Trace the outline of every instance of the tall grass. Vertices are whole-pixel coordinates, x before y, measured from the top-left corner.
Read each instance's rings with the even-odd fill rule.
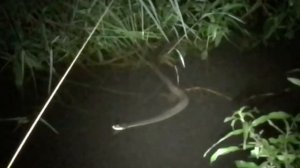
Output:
[[[232,31],[238,31],[253,36],[246,28],[253,23],[257,22],[258,13],[273,14],[266,17],[263,32],[257,36],[265,43],[277,36],[283,36],[279,34],[284,30],[284,36],[291,37],[299,27],[296,22],[299,18],[299,5],[298,1],[280,2],[274,1],[274,4],[259,1],[241,0],[170,0],[165,1],[151,0],[125,0],[114,2],[106,17],[97,30],[84,52],[84,57],[80,58],[79,63],[86,66],[115,65],[129,66],[138,63],[138,56],[142,53],[138,49],[145,50],[169,43],[177,39],[181,39],[176,51],[182,52],[190,46],[199,49],[203,59],[207,59],[209,49],[218,46],[224,38],[228,39]],[[2,33],[3,41],[0,40],[1,52],[0,58],[6,63],[1,69],[9,68],[13,69],[16,86],[21,87],[27,79],[36,79],[36,72],[48,70],[49,80],[48,90],[51,90],[51,82],[58,66],[67,64],[72,60],[82,41],[88,34],[97,20],[95,16],[99,16],[107,7],[107,1],[91,0],[41,1],[31,2],[14,0],[9,2],[1,9],[3,20],[1,27],[5,29]]]
[[[226,4],[222,1],[206,2],[187,1],[183,3],[176,0],[163,1],[145,0],[127,0],[125,1],[118,1],[114,3],[107,16],[103,21],[89,44],[84,52],[85,56],[81,58],[80,62],[85,65],[122,64],[134,63],[138,58],[134,56],[137,54],[136,48],[149,48],[153,47],[162,41],[168,42],[172,39],[177,38],[184,37],[183,42],[191,44],[203,50],[208,49],[209,43],[214,42],[217,46],[222,39],[228,35],[229,31],[229,27],[242,21],[234,15],[234,11],[238,8],[244,8],[243,4]],[[11,64],[14,70],[16,85],[20,87],[26,78],[30,77],[34,79],[36,71],[45,70],[50,72],[49,81],[51,81],[56,65],[68,63],[73,57],[74,53],[79,47],[83,39],[91,30],[96,21],[96,17],[106,9],[107,5],[104,1],[93,0],[89,1],[75,0],[77,1],[68,1],[48,2],[48,4],[40,4],[37,6],[29,5],[25,2],[17,1],[13,9],[3,9],[5,20],[8,24],[8,38],[13,38],[12,43],[8,44],[1,43],[7,48],[2,51],[1,58]]]

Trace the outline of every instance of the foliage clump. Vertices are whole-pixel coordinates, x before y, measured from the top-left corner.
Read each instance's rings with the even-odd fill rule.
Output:
[[[215,162],[220,156],[229,154],[230,153],[238,151],[248,151],[251,161],[237,160],[235,163],[237,168],[298,168],[300,165],[300,135],[299,131],[300,119],[300,114],[294,116],[282,111],[271,112],[265,115],[255,116],[258,111],[256,108],[252,109],[247,107],[243,107],[234,112],[232,116],[225,118],[224,122],[229,122],[232,128],[232,130],[222,138],[214,144],[205,152],[204,157],[216,146],[225,140],[234,136],[241,136],[243,140],[241,144],[218,148],[210,157],[210,163]],[[300,80],[296,78],[287,78],[290,82],[300,87]],[[268,135],[268,132],[272,132],[274,135]]]
[[[241,0],[172,0],[165,1],[149,0],[126,0],[124,1],[114,1],[108,12],[84,51],[79,63],[86,66],[111,65],[134,66],[140,61],[138,55],[145,56],[143,51],[175,41],[181,41],[175,48],[182,58],[190,47],[200,50],[202,59],[207,59],[209,49],[216,47],[225,39],[230,40],[231,32],[252,40],[247,47],[263,43],[267,44],[275,39],[293,38],[299,28],[300,10],[300,3],[296,0],[283,1]],[[16,86],[22,86],[27,78],[35,79],[36,72],[47,71],[51,74],[55,74],[57,68],[61,65],[69,64],[95,24],[108,6],[108,2],[95,0],[40,1],[36,2],[31,2],[15,0],[4,4],[1,26],[5,31],[1,31],[2,42],[0,40],[1,54],[1,59],[4,63],[1,69],[9,68],[13,70]],[[169,57],[173,63],[179,57],[171,53]],[[257,26],[261,26],[261,30],[257,31]]]

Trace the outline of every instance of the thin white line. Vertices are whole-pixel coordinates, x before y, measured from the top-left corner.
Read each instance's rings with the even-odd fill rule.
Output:
[[[182,63],[183,68],[185,68],[185,62],[183,57],[181,53],[177,48],[176,51],[178,54],[180,58],[181,63]]]
[[[180,79],[178,69],[176,65],[174,67],[176,75],[177,85],[179,85]]]
[[[83,50],[94,33],[102,20],[104,16],[105,16],[113,2],[113,0],[112,0],[104,12],[101,16],[86,40],[78,52],[76,56],[64,74],[58,83],[46,102],[36,118],[27,132],[25,136],[19,145],[13,156],[10,161],[7,167],[8,168],[10,168],[13,164],[15,160],[19,154],[27,140],[31,134],[33,130],[36,126],[38,122],[41,118],[45,111],[48,106],[56,93],[66,77],[73,66],[79,57]]]

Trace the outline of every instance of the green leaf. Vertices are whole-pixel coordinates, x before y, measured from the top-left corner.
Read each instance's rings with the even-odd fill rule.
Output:
[[[254,157],[258,158],[260,153],[260,148],[257,146],[253,147],[253,148],[250,152],[251,156],[255,156]]]
[[[245,151],[246,146],[249,136],[249,135],[252,130],[252,129],[251,125],[250,125],[246,123],[244,123],[243,126],[243,148]]]
[[[269,119],[273,120],[274,119],[279,119],[283,120],[291,117],[288,113],[284,112],[279,112],[281,111],[277,112],[272,112],[268,114]]]
[[[257,126],[266,122],[269,120],[282,119],[280,120],[286,119],[290,117],[290,115],[284,112],[272,112],[267,115],[264,115],[256,119],[252,122],[252,126],[256,127]]]
[[[279,155],[278,154],[277,159],[285,163],[287,163],[292,164],[290,163],[294,162],[295,158],[296,160],[296,155],[292,154],[282,154],[284,155]]]
[[[236,119],[234,120],[232,120],[231,124],[230,124],[232,129],[235,129],[235,123],[239,120]]]
[[[239,129],[232,131],[225,135],[222,139],[223,140],[230,138],[229,137],[242,134],[244,131],[243,129]]]
[[[239,168],[259,168],[259,166],[253,162],[247,162],[240,160],[236,161],[235,160],[236,167]]]
[[[295,85],[299,86],[300,88],[300,79],[295,78],[291,77],[289,77],[286,79]]]
[[[223,137],[217,142],[212,145],[204,154],[203,157],[207,157],[205,156],[216,146],[220,143],[232,136],[239,135],[243,133],[245,131],[242,129],[237,129],[239,130],[235,130],[230,132]]]
[[[221,30],[217,35],[214,40],[215,42],[215,47],[218,47],[222,40],[224,36],[224,34]]]
[[[228,117],[227,117],[224,119],[224,123],[228,122],[234,119],[234,117],[232,116]]]
[[[277,138],[275,138],[271,137],[270,139],[269,137],[269,142],[272,144],[280,144],[280,140]]]
[[[252,124],[254,127],[264,123],[268,121],[268,119],[269,119],[267,115],[263,115],[265,116],[262,116],[256,119],[252,122]]]
[[[210,160],[211,164],[212,162],[216,161],[216,160],[219,156],[224,155],[240,150],[240,148],[236,146],[228,146],[230,147],[220,148],[211,156]]]
[[[222,7],[223,12],[226,12],[233,9],[236,10],[242,8],[246,7],[245,6],[245,4],[239,3],[229,3],[227,4]]]

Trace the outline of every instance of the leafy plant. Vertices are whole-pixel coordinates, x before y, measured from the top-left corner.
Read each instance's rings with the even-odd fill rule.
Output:
[[[298,125],[300,121],[300,114],[294,117],[282,111],[274,112],[255,118],[253,114],[257,110],[253,109],[249,109],[243,106],[241,109],[235,112],[232,116],[225,119],[225,122],[230,122],[233,129],[232,131],[222,138],[210,148],[204,155],[204,157],[210,152],[212,148],[227,139],[233,136],[242,136],[243,140],[242,144],[238,145],[221,148],[211,155],[210,160],[211,163],[216,161],[221,155],[225,155],[230,153],[243,150],[250,151],[250,157],[254,158],[262,162],[258,163],[247,161],[239,160],[235,162],[238,168],[282,168],[280,167],[291,168],[296,167],[296,163],[300,164],[299,163],[300,159],[300,134],[296,132]],[[267,124],[280,134],[276,136],[272,137],[264,137],[264,129],[260,126]],[[283,130],[279,125],[280,121],[284,126]],[[240,124],[241,128],[237,129],[235,125]]]
[[[248,29],[255,29],[247,33],[252,34],[252,38],[254,38],[254,44],[251,46],[255,46],[261,44],[267,45],[272,44],[276,41],[280,40],[289,39],[293,39],[298,31],[300,27],[299,23],[300,19],[300,5],[299,1],[295,0],[279,1],[281,0],[267,1],[258,0],[254,1],[248,1],[247,13],[242,17],[246,22],[249,26]]]
[[[210,160],[211,163],[215,162],[220,156],[239,151],[249,151],[252,159],[256,160],[256,162],[239,160],[235,161],[236,167],[241,168],[295,168],[300,166],[300,135],[297,131],[300,123],[300,114],[293,116],[285,112],[280,111],[272,112],[268,114],[255,117],[254,113],[258,113],[258,109],[251,109],[243,106],[230,117],[225,118],[224,122],[229,122],[233,130],[226,135],[214,144],[205,152],[204,157],[215,147],[225,140],[234,136],[242,136],[243,142],[239,145],[235,145],[218,149],[211,155]],[[300,86],[300,80],[296,78],[288,78],[289,81],[298,86]],[[272,130],[276,132],[275,136],[266,135],[267,125]]]
[[[137,63],[138,57],[141,53],[140,49],[154,48],[158,45],[171,42],[174,39],[182,39],[180,47],[175,51],[182,56],[186,45],[195,47],[202,51],[202,56],[205,60],[208,55],[208,50],[213,46],[218,46],[224,37],[226,39],[232,27],[237,27],[243,21],[235,15],[246,9],[243,1],[235,2],[231,0],[223,1],[184,1],[172,0],[166,1],[144,0],[128,0],[124,1],[115,1],[93,37],[84,52],[85,56],[80,59],[81,64],[90,66],[107,65],[129,65]],[[67,64],[73,57],[74,53],[81,43],[83,38],[89,33],[96,21],[98,16],[107,8],[106,2],[93,0],[87,1],[78,0],[76,1],[69,0],[63,2],[31,4],[20,1],[6,5],[11,6],[10,10],[4,10],[4,19],[9,24],[4,28],[11,31],[4,35],[8,41],[0,43],[2,49],[0,57],[13,67],[17,86],[22,86],[25,79],[30,75],[34,80],[36,71],[49,71],[50,76],[48,80],[51,80],[56,67],[61,64]],[[36,5],[40,7],[33,7]]]
[[[100,25],[84,52],[84,56],[80,58],[79,63],[85,66],[114,65],[131,66],[139,63],[138,55],[142,55],[143,51],[180,39],[180,43],[169,56],[170,62],[179,61],[178,53],[183,58],[191,47],[199,50],[202,59],[208,59],[210,49],[218,46],[225,39],[230,40],[230,35],[233,30],[249,35],[246,37],[257,37],[267,43],[275,37],[292,37],[298,29],[299,11],[299,3],[295,0],[269,2],[271,1],[233,0],[198,1],[192,0],[170,0],[166,1],[148,0],[126,0],[124,1],[114,1],[110,10]],[[10,67],[14,71],[16,85],[21,87],[28,78],[35,79],[38,71],[47,71],[49,75],[49,87],[53,78],[57,73],[56,69],[62,65],[68,64],[81,44],[83,40],[91,30],[97,19],[107,7],[107,1],[87,0],[71,0],[55,2],[49,1],[34,3],[14,0],[7,3],[2,16],[4,21],[0,27],[6,29],[8,33],[0,32],[3,38],[0,42],[1,52],[0,58],[5,61],[5,68]],[[262,33],[251,32],[248,27],[262,25],[256,22],[259,18],[264,18],[263,22],[264,27]],[[264,13],[264,17],[257,14]]]

